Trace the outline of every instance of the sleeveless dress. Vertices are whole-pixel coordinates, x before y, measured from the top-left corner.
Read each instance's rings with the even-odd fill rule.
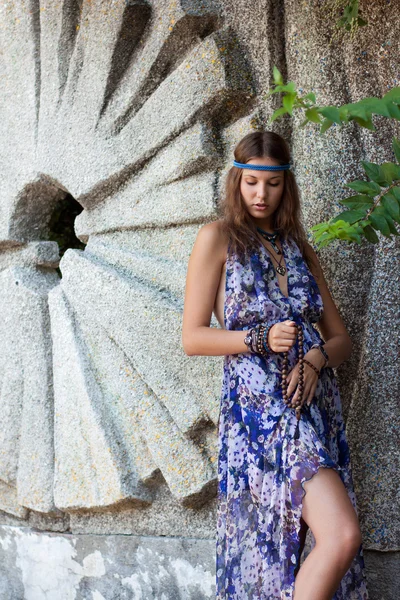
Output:
[[[335,469],[339,474],[357,513],[348,446],[337,384],[332,368],[322,368],[311,406],[304,404],[299,422],[294,410],[283,402],[280,375],[283,353],[273,353],[267,358],[247,352],[224,356],[221,399],[218,428],[218,471],[216,561],[216,600],[293,600],[295,569],[299,560],[302,499],[305,493],[303,486],[321,467]],[[246,330],[263,320],[273,323],[290,319],[301,325],[304,332],[304,355],[316,343],[324,343],[314,325],[322,316],[323,302],[316,282],[293,238],[281,241],[288,277],[288,298],[281,292],[274,266],[263,243],[245,259],[240,258],[228,248],[226,267],[224,325],[227,330]],[[361,544],[358,552],[332,600],[368,600],[363,551]],[[288,353],[289,372],[298,360],[298,339]],[[310,531],[310,550],[315,546],[315,539]]]

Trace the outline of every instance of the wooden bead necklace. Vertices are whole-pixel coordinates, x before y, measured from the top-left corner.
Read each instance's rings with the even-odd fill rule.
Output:
[[[304,347],[303,349],[304,335],[303,330],[301,326],[297,324],[298,334],[297,333],[298,341],[299,374],[298,384],[299,392],[297,401],[290,400],[287,393],[288,357],[288,353],[287,351],[283,353],[282,369],[281,371],[282,381],[281,383],[283,399],[286,405],[296,409],[296,417],[298,422],[301,415],[301,410],[303,403],[304,379]]]
[[[298,343],[299,371],[298,387],[299,393],[296,401],[290,400],[287,393],[288,359],[288,351],[283,352],[283,356],[281,374],[281,386],[284,403],[291,408],[295,408],[297,421],[299,421],[301,411],[303,404],[304,378],[304,363],[306,363],[316,371],[318,376],[320,371],[304,358],[304,333],[302,327],[296,323]],[[262,323],[257,325],[249,330],[244,340],[250,351],[261,355],[267,357],[272,351],[268,340],[269,332],[275,323],[267,325]],[[298,435],[298,427],[296,430],[296,438]]]

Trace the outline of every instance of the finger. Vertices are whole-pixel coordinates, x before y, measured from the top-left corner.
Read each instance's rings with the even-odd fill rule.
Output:
[[[278,345],[274,345],[275,351],[275,352],[279,353],[288,352],[292,347],[292,345],[286,344],[282,345],[276,344]]]
[[[293,341],[297,338],[297,334],[293,329],[291,330],[285,330],[279,329],[281,330],[271,331],[271,332],[269,336],[269,341],[272,341],[276,343],[280,341]]]
[[[287,351],[291,348],[292,348],[295,343],[295,339],[289,340],[284,340],[280,338],[274,342],[274,346],[278,348],[280,352]]]
[[[284,320],[286,321],[281,322],[283,325],[288,326],[295,326],[297,325],[295,321],[288,319]]]
[[[306,399],[307,404],[310,405],[314,396],[316,386],[314,382],[307,390],[307,394]]]
[[[308,403],[310,391],[311,391],[311,386],[309,385],[304,385],[303,394],[303,405],[306,401]]]
[[[317,380],[314,385],[311,388],[308,399],[308,404],[310,405],[315,395],[315,393],[317,385]]]
[[[290,396],[295,390],[297,386],[298,380],[298,375],[293,373],[290,383],[288,386],[287,391],[288,396],[290,397]]]
[[[293,398],[291,398],[291,402],[293,403],[297,403],[298,400],[300,395],[300,389],[298,385],[297,386],[295,392],[293,396]]]
[[[297,327],[295,326],[282,325],[280,328],[281,333],[286,334],[291,334],[297,336],[298,330],[297,332]]]
[[[302,407],[307,400],[312,386],[309,379],[305,377],[303,383],[303,390],[301,406],[302,404]],[[300,395],[300,390],[299,385],[296,390],[296,392],[293,398],[293,400],[297,400],[297,399]]]
[[[282,333],[279,337],[280,340],[283,341],[295,341],[296,337],[296,335],[288,333]]]

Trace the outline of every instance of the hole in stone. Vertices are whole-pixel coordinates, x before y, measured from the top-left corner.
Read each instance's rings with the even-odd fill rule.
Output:
[[[83,250],[86,244],[78,239],[75,234],[74,223],[77,216],[82,212],[83,208],[72,195],[67,192],[57,181],[51,179],[43,174],[39,174],[35,180],[26,184],[19,194],[9,219],[10,223],[10,239],[16,242],[23,243],[46,240],[58,243],[60,257],[62,257],[68,248]],[[61,277],[61,272],[57,269],[58,273]]]
[[[68,248],[84,250],[85,244],[75,236],[74,223],[77,216],[82,212],[83,208],[68,192],[64,197],[57,202],[50,217],[48,224],[48,232],[47,239],[58,243],[60,255],[60,259]]]

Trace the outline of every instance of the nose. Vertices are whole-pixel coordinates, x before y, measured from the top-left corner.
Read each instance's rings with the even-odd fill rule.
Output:
[[[264,199],[266,196],[266,189],[265,187],[261,185],[258,189],[257,192],[257,198],[262,199]]]

